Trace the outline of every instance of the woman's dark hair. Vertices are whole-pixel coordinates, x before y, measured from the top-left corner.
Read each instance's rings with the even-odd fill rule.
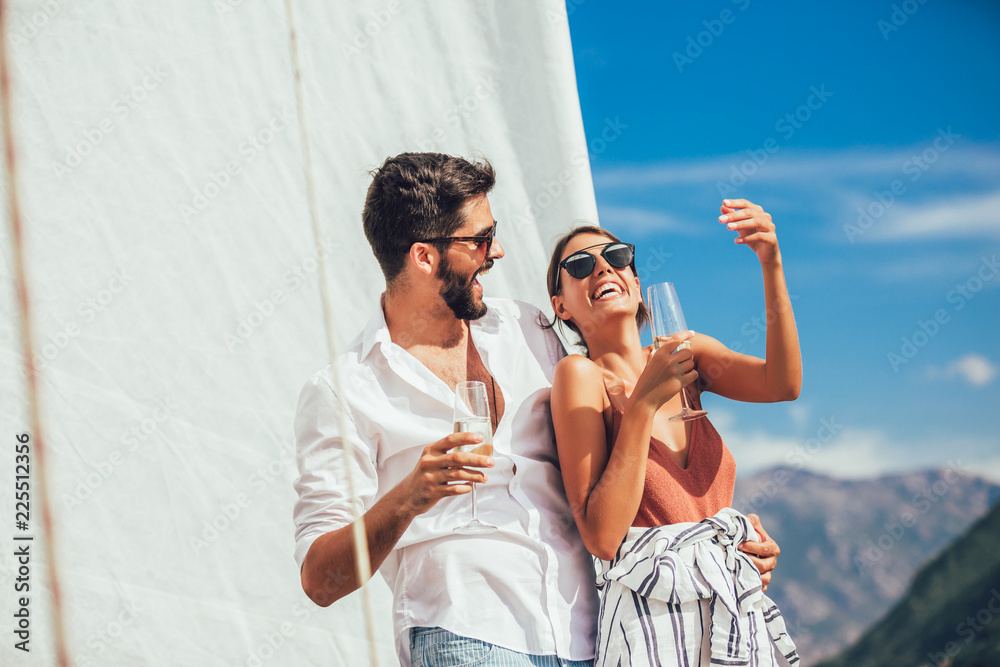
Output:
[[[486,159],[473,163],[462,158],[436,153],[404,153],[387,159],[380,167],[372,172],[373,180],[368,189],[362,216],[364,231],[388,284],[394,281],[405,265],[405,258],[414,242],[449,236],[464,223],[462,208],[468,200],[488,193],[495,184],[495,171]]]
[[[579,235],[588,233],[603,236],[613,242],[621,243],[620,239],[608,230],[592,225],[585,225],[573,229],[560,238],[556,243],[552,253],[546,276],[548,293],[550,298],[560,293],[563,282],[559,279],[561,269],[559,265],[562,255],[570,241]],[[568,320],[562,320],[556,315],[551,323],[540,315],[539,324],[544,328],[553,328],[556,323],[560,323],[575,333],[580,338],[582,345],[586,345],[585,337],[576,324]],[[639,330],[648,320],[648,311],[644,303],[640,301],[635,319]],[[636,274],[634,259],[630,266],[635,276]]]

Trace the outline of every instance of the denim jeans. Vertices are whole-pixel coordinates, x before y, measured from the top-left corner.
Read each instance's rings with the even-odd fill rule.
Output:
[[[532,655],[514,651],[478,640],[457,635],[441,628],[415,627],[410,629],[410,640],[412,667],[592,667],[592,661],[573,661],[559,658],[554,655]]]

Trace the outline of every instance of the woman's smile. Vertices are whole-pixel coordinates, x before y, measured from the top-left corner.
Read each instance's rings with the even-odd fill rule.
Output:
[[[627,295],[626,291],[623,286],[612,280],[603,280],[591,294],[591,301],[602,301],[620,298]]]

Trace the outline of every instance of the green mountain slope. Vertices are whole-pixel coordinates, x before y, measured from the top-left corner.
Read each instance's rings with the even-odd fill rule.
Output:
[[[996,503],[984,518],[918,572],[906,596],[852,647],[833,660],[822,663],[821,667],[1000,667],[1000,503]]]
[[[768,594],[780,607],[805,667],[836,656],[855,642],[894,606],[906,593],[919,569],[964,533],[972,524],[986,514],[1000,494],[1000,486],[976,476],[973,468],[957,463],[948,469],[882,477],[865,480],[839,480],[792,468],[771,469],[738,481],[733,506],[745,513],[756,512],[783,550]]]

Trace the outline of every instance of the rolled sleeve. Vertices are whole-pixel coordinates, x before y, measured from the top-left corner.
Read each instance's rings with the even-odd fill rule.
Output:
[[[304,386],[300,394],[294,422],[299,476],[294,485],[298,496],[293,513],[295,528],[295,559],[300,569],[313,542],[322,535],[347,525],[373,504],[378,488],[374,447],[361,438],[349,413],[344,421],[346,430],[342,435],[338,410],[349,410],[345,403],[339,400],[322,372],[313,376]],[[347,461],[344,450],[344,438],[349,438],[354,449],[352,461]],[[354,488],[353,500],[348,483],[347,465],[351,466]]]

